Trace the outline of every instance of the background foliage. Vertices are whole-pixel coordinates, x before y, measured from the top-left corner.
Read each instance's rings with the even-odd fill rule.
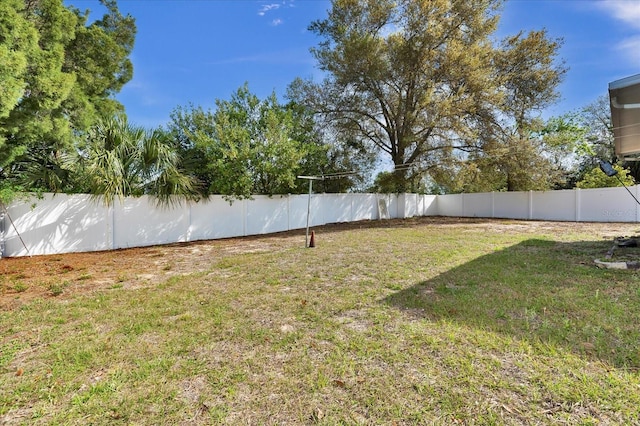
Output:
[[[223,194],[230,200],[250,197],[254,194],[280,194],[306,192],[307,184],[296,175],[326,176],[315,187],[317,191],[332,192],[358,191],[435,193],[540,190],[608,185],[597,173],[598,160],[615,161],[608,99],[604,96],[582,110],[544,119],[540,113],[559,98],[558,87],[568,69],[558,54],[563,40],[550,38],[544,30],[523,31],[497,40],[495,32],[500,18],[501,0],[474,0],[466,2],[399,0],[333,0],[327,17],[311,23],[309,29],[321,38],[317,46],[311,48],[325,80],[317,82],[297,79],[290,83],[283,103],[274,92],[264,100],[251,93],[247,82],[226,100],[216,99],[213,111],[196,105],[176,106],[165,128],[145,129],[128,122],[123,107],[114,97],[134,75],[130,58],[136,35],[135,18],[121,15],[115,0],[100,0],[107,12],[99,20],[89,21],[89,12],[65,5],[62,0],[5,0],[0,7],[0,190],[0,200],[6,203],[17,191],[84,192],[101,196],[106,203],[127,195],[151,194],[162,201],[205,198],[212,194]],[[640,177],[637,163],[619,163],[620,176]]]

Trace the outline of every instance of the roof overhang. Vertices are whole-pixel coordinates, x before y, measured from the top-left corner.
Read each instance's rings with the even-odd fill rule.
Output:
[[[615,153],[619,158],[627,160],[640,160],[640,74],[639,74],[609,83],[609,91],[610,105],[615,145]]]

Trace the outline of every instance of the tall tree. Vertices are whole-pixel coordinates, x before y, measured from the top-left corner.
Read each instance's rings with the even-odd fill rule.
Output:
[[[136,30],[134,17],[124,16],[120,13],[115,0],[100,0],[108,11],[103,17],[87,26],[89,11],[82,12],[77,9],[71,9],[77,17],[78,21],[75,38],[66,47],[66,58],[63,69],[76,75],[77,84],[65,104],[65,110],[73,113],[73,123],[76,128],[85,129],[92,125],[99,117],[108,117],[123,111],[123,106],[113,98],[133,76],[133,67],[129,57],[134,46]]]
[[[7,118],[25,95],[27,90],[26,77],[28,66],[38,47],[37,43],[38,37],[35,27],[20,12],[23,6],[23,0],[8,0],[0,2],[0,202],[7,202],[11,197],[13,190],[12,186],[5,180],[16,157],[24,153],[25,147],[7,140],[7,130],[5,122]]]
[[[294,139],[303,143],[307,154],[300,164],[300,174],[308,176],[321,176],[325,178],[314,183],[314,188],[318,191],[329,193],[336,193],[365,190],[376,162],[376,157],[373,152],[368,150],[357,140],[344,133],[338,131],[331,123],[324,120],[309,107],[300,103],[301,91],[304,90],[305,82],[298,78],[289,85],[286,96],[290,101],[285,107],[293,113],[294,125]],[[296,187],[292,192],[301,193],[308,191],[308,181],[298,179]]]
[[[312,23],[310,29],[324,39],[313,52],[321,68],[329,74],[322,87],[308,93],[313,104],[344,131],[388,155],[394,165],[397,190],[404,190],[416,165],[427,166],[431,152],[450,147],[457,142],[452,131],[463,131],[465,120],[477,112],[479,106],[493,98],[493,85],[490,71],[492,46],[487,37],[495,30],[497,19],[494,15],[497,1],[452,2],[445,0],[427,2],[408,0],[395,1],[389,0],[334,0],[328,19]]]
[[[75,35],[75,16],[62,5],[61,1],[49,0],[42,0],[37,2],[21,3],[12,2],[9,7],[14,8],[14,12],[6,17],[17,24],[26,21],[33,31],[29,36],[36,43],[24,51],[28,65],[24,73],[18,73],[22,90],[19,97],[10,110],[0,120],[0,138],[4,140],[6,145],[5,152],[14,154],[5,157],[2,166],[6,173],[8,168],[14,160],[16,155],[24,154],[32,144],[45,140],[68,140],[70,130],[63,117],[53,113],[68,96],[75,81],[75,75],[61,71],[64,60],[64,47]]]
[[[513,129],[522,137],[526,137],[534,125],[538,115],[543,109],[552,104],[560,97],[557,88],[566,72],[566,68],[562,62],[558,63],[557,54],[562,42],[560,39],[549,39],[545,30],[531,32],[524,36],[522,32],[514,36],[510,36],[503,40],[500,47],[495,51],[494,57],[496,78],[504,100],[499,105],[501,111],[511,121],[508,127]]]
[[[131,62],[128,58],[133,46],[135,27],[133,18],[121,16],[114,0],[101,0],[108,10],[103,18],[87,25],[88,12],[82,12],[72,7],[65,7],[62,0],[9,0],[2,5],[7,11],[5,24],[15,29],[25,29],[11,34],[25,47],[15,55],[22,54],[29,65],[22,70],[19,63],[13,81],[0,72],[0,87],[19,87],[19,97],[8,101],[8,106],[0,116],[0,144],[4,143],[0,161],[2,186],[8,182],[43,185],[38,188],[29,187],[25,189],[42,189],[54,191],[64,189],[67,184],[61,160],[65,155],[75,151],[74,136],[85,131],[98,120],[101,114],[111,115],[123,107],[112,97],[132,76]],[[51,179],[30,179],[38,175],[50,174]],[[56,176],[51,176],[51,171],[55,171]]]
[[[615,146],[609,96],[604,94],[584,107],[576,114],[585,133],[584,140],[584,154],[589,157],[593,157],[607,161],[615,161]],[[598,164],[588,161],[593,166]]]
[[[0,83],[0,118],[5,118],[14,108],[25,93],[26,85],[24,80],[29,60],[37,47],[37,34],[33,25],[19,12],[23,6],[23,0],[5,0],[0,5],[0,59]]]
[[[544,31],[533,31],[525,36],[521,33],[506,38],[495,52],[494,56],[496,80],[499,84],[498,89],[503,96],[493,115],[488,111],[486,115],[491,120],[483,122],[483,129],[480,133],[483,151],[481,155],[484,165],[491,164],[501,173],[504,179],[504,188],[509,191],[522,190],[540,190],[549,189],[563,180],[563,175],[558,158],[554,158],[554,153],[565,151],[572,152],[572,141],[565,141],[558,137],[566,123],[561,122],[545,124],[539,117],[539,113],[558,99],[557,88],[566,70],[562,63],[557,63],[556,57],[561,41],[549,39]]]
[[[495,139],[484,141],[482,150],[471,154],[462,165],[463,173],[459,176],[461,186],[459,190],[466,192],[509,191],[546,190],[564,184],[565,178],[565,172],[561,162],[557,161],[553,147],[549,146],[543,137],[533,134],[521,137],[514,133],[503,139]]]
[[[304,99],[343,131],[351,134],[361,142],[386,155],[394,164],[395,187],[399,192],[410,188],[410,183],[420,181],[417,177],[451,159],[456,151],[470,152],[481,148],[483,134],[496,129],[489,125],[498,118],[497,110],[507,107],[511,88],[517,86],[530,92],[513,92],[515,101],[522,102],[521,97],[533,95],[529,100],[535,108],[549,91],[534,84],[526,88],[515,73],[504,75],[505,60],[527,50],[529,41],[552,47],[547,53],[553,59],[555,44],[546,41],[544,33],[534,33],[530,36],[507,39],[502,46],[496,46],[492,38],[497,26],[500,0],[451,1],[447,0],[334,0],[327,19],[314,22],[309,28],[324,40],[312,51],[320,66],[328,75],[322,85],[308,84]],[[543,80],[554,90],[554,78]],[[551,68],[550,75],[557,72]]]

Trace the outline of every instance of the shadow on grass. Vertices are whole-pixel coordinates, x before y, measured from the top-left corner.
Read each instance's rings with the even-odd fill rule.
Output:
[[[532,239],[499,251],[485,255],[390,296],[385,299],[386,303],[429,320],[446,320],[473,327],[478,327],[533,342],[541,342],[563,348],[592,360],[600,360],[619,368],[640,369],[640,272],[627,270],[605,270],[596,268],[593,261],[603,257],[610,245],[607,241],[563,243],[545,240]]]

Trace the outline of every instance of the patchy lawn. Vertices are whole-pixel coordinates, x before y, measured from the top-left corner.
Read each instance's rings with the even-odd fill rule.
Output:
[[[0,424],[439,424],[640,424],[640,271],[596,269],[594,259],[604,257],[614,237],[638,234],[638,224],[591,224],[433,218],[399,220],[316,227],[316,248],[304,249],[304,230],[265,236],[106,252],[0,259]],[[636,248],[624,248],[625,258],[639,254]]]

